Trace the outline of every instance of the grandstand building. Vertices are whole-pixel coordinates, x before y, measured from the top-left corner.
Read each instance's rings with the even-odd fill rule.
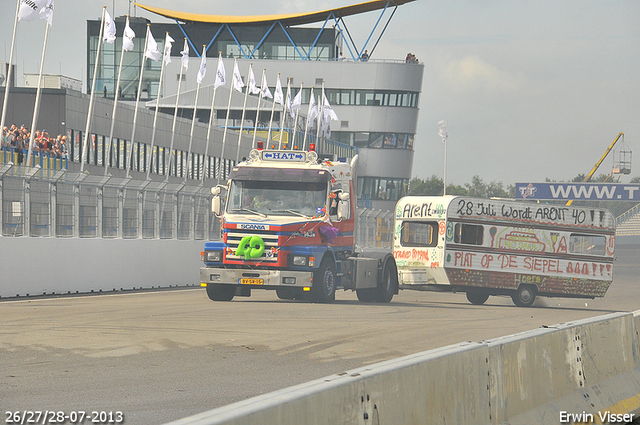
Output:
[[[388,25],[394,9],[413,0],[375,1],[319,12],[301,14],[240,17],[197,14],[174,11],[138,4],[142,9],[173,20],[175,24],[150,22],[142,18],[131,18],[131,27],[137,35],[134,50],[125,53],[119,100],[134,101],[137,91],[141,63],[145,66],[141,95],[150,110],[156,109],[172,117],[175,110],[184,38],[189,43],[190,65],[180,82],[178,116],[190,120],[193,114],[197,72],[205,45],[209,72],[201,87],[196,116],[203,127],[208,123],[211,107],[212,88],[218,56],[222,55],[227,77],[230,81],[235,59],[246,84],[250,63],[259,86],[263,68],[272,93],[279,73],[285,91],[289,81],[292,99],[303,86],[301,115],[306,114],[312,87],[316,99],[324,85],[326,97],[341,120],[332,123],[330,144],[318,144],[330,154],[349,156],[359,153],[358,202],[360,207],[392,210],[396,200],[406,194],[411,175],[424,65],[406,62],[404,57],[376,58],[375,48],[384,30],[374,37],[375,27],[364,46],[355,46],[343,17],[369,12],[381,13],[377,27]],[[97,73],[96,92],[108,98],[114,98],[125,17],[116,18],[117,38],[114,44],[103,44]],[[174,58],[164,71],[162,93],[158,93],[161,63],[144,58],[144,36],[147,25],[161,49],[167,32],[175,39],[171,53]],[[257,96],[249,96],[244,123],[241,123],[244,96],[237,93],[233,96],[229,118],[230,128],[249,130],[248,139],[256,125]],[[87,60],[88,80],[92,82],[101,21],[88,21]],[[220,129],[226,122],[229,85],[218,89],[215,102],[215,125]],[[216,138],[207,158],[198,157],[204,152],[193,152],[197,157],[188,159],[189,163],[219,164],[215,152],[221,153],[220,139]],[[271,103],[263,100],[258,119],[259,134],[264,137],[269,126]],[[293,120],[287,118],[285,125],[290,142],[297,129],[296,145],[300,145],[305,126],[303,117],[295,130]],[[232,163],[236,160],[236,140],[227,146],[223,155]],[[281,108],[277,105],[272,124],[275,133],[280,132]],[[162,168],[162,153],[153,152]],[[242,144],[241,149],[243,157],[251,146]],[[203,140],[196,140],[194,146],[204,146]],[[315,132],[312,128],[308,138],[313,140]],[[317,28],[309,28],[308,24],[318,24]],[[168,146],[162,141],[160,150]]]

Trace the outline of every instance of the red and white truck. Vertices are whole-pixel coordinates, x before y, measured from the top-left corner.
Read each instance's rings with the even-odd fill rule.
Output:
[[[249,159],[237,164],[231,171],[227,185],[212,188],[212,211],[221,218],[221,240],[206,242],[201,257],[205,267],[200,268],[201,286],[205,287],[210,299],[216,301],[230,301],[236,296],[250,296],[253,289],[274,289],[280,299],[299,299],[308,298],[316,302],[330,302],[334,300],[336,289],[355,290],[359,300],[370,302],[389,302],[398,291],[397,270],[392,252],[370,250],[366,252],[355,248],[355,169],[357,154],[350,163],[319,160],[316,152],[292,150],[251,150]],[[224,203],[222,197],[223,189],[227,193]]]

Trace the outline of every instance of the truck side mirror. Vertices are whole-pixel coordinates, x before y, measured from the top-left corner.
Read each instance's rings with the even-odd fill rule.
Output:
[[[338,194],[338,199],[337,216],[339,221],[351,218],[350,217],[350,197],[349,193],[342,192]]]
[[[215,195],[212,199],[212,204],[211,209],[213,213],[217,216],[221,216],[221,199],[219,195]]]

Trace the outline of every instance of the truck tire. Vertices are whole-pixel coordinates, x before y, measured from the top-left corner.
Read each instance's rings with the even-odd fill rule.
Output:
[[[208,284],[206,288],[206,291],[209,298],[214,301],[230,301],[234,298],[236,290],[236,286],[230,285]]]
[[[396,291],[398,283],[397,273],[394,262],[388,260],[384,265],[382,281],[378,283],[378,287],[376,289],[376,301],[382,303],[389,303],[392,299]]]
[[[356,294],[359,301],[364,302],[372,302],[376,301],[377,293],[377,288],[367,288],[365,289],[356,289]]]
[[[534,286],[526,285],[520,285],[516,292],[512,295],[512,299],[515,305],[521,307],[528,307],[532,305],[535,300],[536,296],[536,290]]]
[[[466,294],[467,300],[472,304],[476,305],[480,305],[484,304],[487,300],[489,296],[490,295],[486,293],[481,291],[467,291]]]
[[[312,296],[312,302],[329,303],[335,300],[336,283],[337,275],[335,266],[331,257],[325,257],[322,261],[318,270],[314,273],[313,280],[313,284],[311,292]]]

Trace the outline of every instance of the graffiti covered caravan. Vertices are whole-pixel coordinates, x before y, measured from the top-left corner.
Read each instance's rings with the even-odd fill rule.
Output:
[[[394,253],[401,287],[465,292],[469,301],[474,304],[483,304],[490,295],[509,295],[518,306],[530,306],[537,296],[591,298],[604,296],[613,279],[613,260],[615,237],[615,220],[609,211],[602,209],[449,196],[439,197],[414,196],[400,199],[396,207]]]

